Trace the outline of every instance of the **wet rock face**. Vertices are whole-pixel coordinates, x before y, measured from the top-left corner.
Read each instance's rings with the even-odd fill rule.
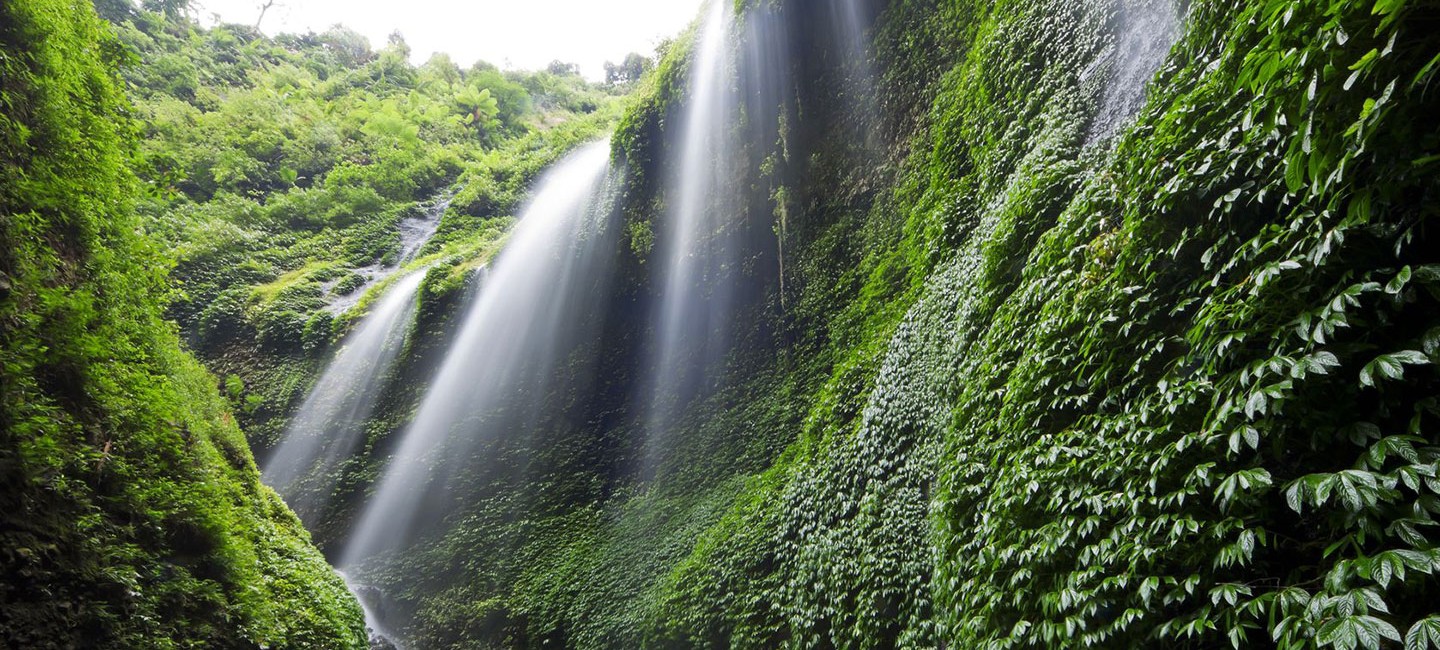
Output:
[[[369,649],[374,650],[400,650],[398,646],[383,632],[378,628],[387,616],[387,597],[380,588],[369,585],[351,585],[351,591],[360,602],[367,615],[367,632],[369,639]]]
[[[374,608],[378,611],[381,606],[381,601],[383,598],[383,594],[380,589],[367,585],[357,585],[353,587],[353,591],[358,599],[368,606]]]
[[[1087,135],[1087,145],[1114,137],[1129,123],[1144,104],[1146,85],[1163,63],[1180,31],[1181,12],[1172,0],[1126,0],[1116,4],[1114,22],[1116,26],[1115,40],[1105,53],[1092,64],[1092,69],[1105,71],[1105,86],[1099,107]]]

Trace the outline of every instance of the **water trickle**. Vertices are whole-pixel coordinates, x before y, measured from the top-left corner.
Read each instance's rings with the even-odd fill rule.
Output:
[[[377,588],[352,581],[344,572],[335,571],[344,581],[347,587],[361,606],[371,650],[405,650],[403,646],[395,639],[399,638],[385,626],[384,595]]]
[[[1109,66],[1109,75],[1098,111],[1087,135],[1087,145],[1113,137],[1144,105],[1146,85],[1159,69],[1179,33],[1179,16],[1173,0],[1123,0],[1118,9],[1119,25],[1115,45],[1097,62],[1095,67]]]
[[[650,432],[650,460],[665,443],[663,433],[681,405],[713,378],[713,370],[726,345],[732,287],[724,276],[731,272],[725,218],[731,212],[722,206],[719,189],[733,153],[726,138],[733,111],[728,48],[731,20],[726,1],[713,1],[701,26],[690,74],[688,101],[681,124],[680,159],[669,184],[674,208],[661,236],[660,295],[655,321],[654,370],[648,392],[653,396],[646,421]]]
[[[335,467],[352,455],[364,437],[363,427],[383,386],[383,381],[400,352],[416,310],[416,294],[425,274],[420,270],[399,279],[375,304],[374,308],[344,340],[287,428],[279,444],[264,464],[263,481],[277,490],[304,521],[312,524],[330,502]]]
[[[873,23],[875,9],[873,0],[839,0],[830,4],[832,29],[836,38],[839,57],[837,67],[842,77],[839,86],[849,104],[851,113],[856,117],[856,126],[862,130],[861,137],[867,148],[875,149],[880,131],[875,120],[881,116],[881,104],[877,89],[875,69],[871,54],[869,30]]]
[[[367,291],[400,271],[405,264],[414,259],[416,255],[435,233],[443,215],[450,205],[454,195],[452,190],[437,197],[417,215],[402,219],[397,225],[400,237],[400,249],[393,264],[388,264],[383,261],[354,269],[353,272],[365,278],[365,282],[356,289],[340,296],[334,296],[325,308],[330,314],[338,315],[356,305]],[[339,280],[326,283],[327,291],[334,288]]]
[[[513,412],[540,408],[536,383],[553,369],[568,337],[575,336],[571,323],[579,322],[596,299],[593,280],[608,273],[602,265],[607,242],[594,235],[599,194],[608,168],[608,141],[585,146],[545,174],[502,251],[490,265],[482,288],[466,312],[457,335],[400,442],[350,538],[340,563],[348,568],[411,542],[430,516],[442,516],[447,506],[444,497],[447,482],[469,465],[471,455],[484,439],[522,428]]]

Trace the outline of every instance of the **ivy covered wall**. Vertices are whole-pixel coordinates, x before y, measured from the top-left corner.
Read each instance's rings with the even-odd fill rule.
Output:
[[[1436,606],[1436,435],[1437,272],[1434,236],[1437,159],[1434,2],[1198,1],[1176,5],[1177,37],[1135,118],[1115,138],[1095,137],[1106,115],[1113,52],[1134,15],[1158,2],[894,2],[875,8],[876,115],[868,115],[826,52],[837,46],[805,20],[818,8],[802,1],[746,5],[741,21],[770,15],[786,29],[794,54],[778,144],[762,141],[734,182],[766,197],[739,217],[786,236],[783,284],[772,236],[739,274],[748,290],[727,387],[691,407],[665,470],[646,482],[620,472],[594,502],[528,518],[515,578],[485,592],[497,644],[560,642],[579,647],[914,647],[1195,646],[1367,647],[1440,644]],[[647,252],[666,191],[653,176],[669,155],[686,85],[688,47],[677,47],[615,139],[632,181],[622,206],[636,295],[645,296]],[[616,428],[624,450],[643,432]]]
[[[9,0],[0,6],[0,321],[0,589],[0,646],[21,648],[366,647],[361,609],[309,540],[299,522],[272,491],[262,486],[248,447],[217,390],[215,378],[182,350],[174,327],[160,317],[166,267],[152,242],[143,237],[133,206],[139,189],[132,173],[135,131],[115,73],[124,53],[87,0]]]

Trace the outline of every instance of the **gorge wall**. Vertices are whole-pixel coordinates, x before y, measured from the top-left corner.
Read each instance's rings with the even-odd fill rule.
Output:
[[[146,238],[133,206],[142,190],[132,171],[136,127],[116,73],[124,53],[88,1],[18,0],[0,5],[0,324],[0,552],[0,645],[17,648],[366,647],[360,609],[289,509],[261,481],[249,448],[209,372],[181,348],[174,326],[161,318],[166,266],[154,242]]]
[[[424,647],[491,645],[828,647],[1274,644],[1366,647],[1434,625],[1435,414],[1436,280],[1433,229],[1436,159],[1434,4],[1229,1],[966,2],[913,0],[886,3],[752,2],[723,8],[676,43],[614,135],[614,164],[622,179],[609,229],[619,234],[614,289],[586,327],[600,336],[555,373],[541,418],[485,435],[482,451],[447,484],[454,497],[413,547],[363,570]],[[694,325],[677,345],[701,370],[674,383],[660,426],[654,416],[665,300],[688,299],[692,313],[722,310],[723,325]],[[704,230],[681,237],[685,187],[672,176],[695,141],[710,146]],[[681,239],[707,260],[677,288],[664,247]],[[707,21],[727,20],[721,65],[707,59]],[[711,135],[687,136],[697,113],[721,121]],[[695,84],[719,83],[717,101]]]

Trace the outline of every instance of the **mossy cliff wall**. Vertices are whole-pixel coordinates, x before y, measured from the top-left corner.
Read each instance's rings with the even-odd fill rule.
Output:
[[[779,96],[777,138],[754,143],[734,181],[737,193],[762,195],[738,216],[753,233],[784,233],[784,274],[774,236],[752,238],[735,280],[746,288],[726,387],[692,406],[655,478],[638,480],[640,426],[621,424],[590,433],[610,442],[571,465],[612,468],[584,500],[527,512],[519,523],[452,533],[450,550],[486,548],[496,534],[521,539],[495,580],[461,582],[421,608],[420,637],[458,646],[477,635],[501,645],[792,647],[1318,646],[1369,647],[1409,634],[1423,646],[1436,626],[1437,378],[1432,361],[1440,346],[1435,225],[1440,136],[1436,131],[1437,5],[1432,2],[1202,0],[1176,6],[1178,37],[1132,124],[1113,139],[1095,138],[1127,18],[1157,3],[898,1],[875,7],[873,113],[814,19],[821,7],[799,1],[745,5],[741,20],[771,20],[787,37],[790,86]],[[618,313],[640,312],[652,285],[648,245],[665,225],[663,176],[686,86],[689,47],[681,40],[615,138],[630,180],[620,211],[629,237]],[[485,615],[462,633],[440,612],[467,603]],[[610,372],[643,372],[642,354],[615,352]],[[644,317],[634,316],[620,341],[643,345]]]
[[[22,648],[67,647],[144,648],[194,647],[359,648],[366,645],[360,609],[278,496],[261,484],[251,454],[211,376],[181,348],[173,326],[160,318],[166,267],[153,244],[143,236],[132,206],[139,189],[131,172],[134,131],[115,71],[125,55],[87,0],[7,0],[0,8],[0,321],[0,610],[0,646]]]

